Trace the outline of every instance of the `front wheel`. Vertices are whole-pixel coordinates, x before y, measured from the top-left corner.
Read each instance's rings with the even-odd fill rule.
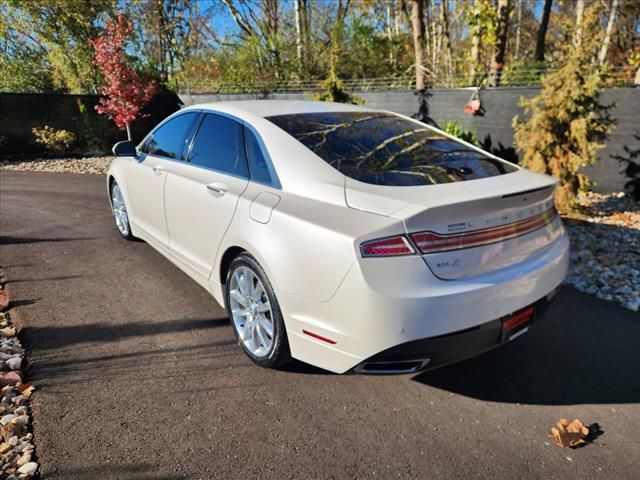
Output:
[[[249,358],[258,365],[269,368],[277,368],[288,362],[291,358],[286,333],[282,316],[275,294],[263,270],[253,257],[245,253],[235,258],[231,263],[227,275],[225,292],[227,309],[229,313],[234,332],[238,342]]]
[[[112,210],[118,231],[122,237],[128,240],[132,240],[135,238],[132,234],[129,222],[127,210],[121,190],[117,182],[113,181],[111,188],[111,202]]]

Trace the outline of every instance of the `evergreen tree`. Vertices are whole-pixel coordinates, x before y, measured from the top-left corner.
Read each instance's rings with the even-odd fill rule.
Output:
[[[567,62],[558,70],[544,77],[541,93],[533,99],[521,99],[521,104],[530,115],[526,122],[514,117],[515,145],[522,153],[524,166],[536,171],[552,175],[561,181],[556,193],[556,204],[561,211],[571,209],[578,191],[588,188],[588,179],[579,173],[580,167],[597,162],[597,154],[615,124],[607,112],[611,106],[602,105],[599,101],[599,95],[605,79],[605,71],[597,64],[597,52],[600,41],[596,7],[590,7],[585,13],[580,25],[576,25],[576,31],[582,33],[580,40],[567,46]]]

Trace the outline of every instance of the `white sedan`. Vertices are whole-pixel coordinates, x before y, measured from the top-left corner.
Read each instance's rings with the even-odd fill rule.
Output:
[[[294,358],[333,372],[401,373],[436,367],[481,353],[523,334],[540,316],[568,272],[568,238],[552,203],[556,180],[521,168],[415,120],[390,112],[341,104],[300,101],[244,101],[197,105],[183,109],[159,124],[137,147],[122,141],[114,147],[115,158],[108,173],[108,191],[118,231],[125,239],[139,238],[148,242],[227,307],[239,345],[255,363],[275,368]]]

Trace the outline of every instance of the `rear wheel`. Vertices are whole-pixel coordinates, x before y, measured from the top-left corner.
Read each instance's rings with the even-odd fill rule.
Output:
[[[111,202],[112,210],[118,231],[122,237],[128,240],[132,240],[135,238],[132,234],[129,222],[127,210],[121,190],[118,184],[114,181],[111,186]]]
[[[263,270],[255,259],[244,252],[231,262],[227,275],[225,292],[227,309],[229,313],[236,338],[239,344],[252,361],[263,367],[274,368],[282,366],[291,359],[285,328],[280,309],[272,287]]]

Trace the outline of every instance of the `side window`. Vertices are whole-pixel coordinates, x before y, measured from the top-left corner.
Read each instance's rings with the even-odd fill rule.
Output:
[[[249,163],[252,180],[268,184],[272,183],[272,177],[269,171],[269,167],[260,147],[258,140],[255,135],[250,129],[245,127],[245,142],[247,155]]]
[[[206,114],[199,128],[194,141],[189,158],[189,162],[194,164],[243,177],[249,177],[248,169],[242,146],[243,144],[242,125],[230,118],[220,115]]]
[[[189,112],[184,114],[177,116],[168,121],[155,131],[145,146],[145,151],[150,154],[166,157],[179,160],[183,159],[187,137],[190,131],[192,124],[198,115],[198,112]]]

